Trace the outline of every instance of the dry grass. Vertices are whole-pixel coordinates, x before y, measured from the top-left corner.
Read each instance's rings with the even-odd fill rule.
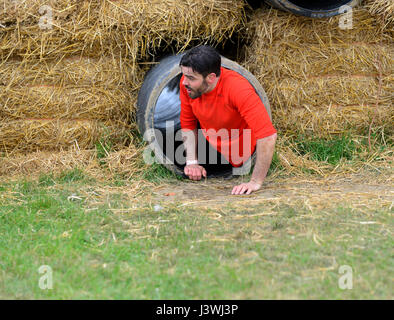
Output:
[[[34,151],[33,147],[30,147],[31,155],[24,152],[4,153],[0,160],[0,175],[6,178],[10,176],[34,176],[44,173],[59,172],[75,168],[83,170],[89,175],[106,179],[112,179],[117,176],[127,179],[146,181],[142,176],[154,168],[144,163],[143,156],[144,146],[136,147],[137,143],[132,139],[128,142],[128,146],[117,150],[110,151],[103,146],[100,156],[96,150],[83,150],[75,140],[68,145],[63,141],[66,151]],[[350,173],[360,173],[364,170],[383,171],[391,171],[394,158],[393,150],[386,148],[385,152],[375,148],[371,150],[361,142],[365,137],[352,137],[353,141],[359,149],[356,157],[350,161],[343,159],[336,165],[314,159],[312,153],[300,154],[294,142],[294,135],[281,135],[278,139],[276,149],[278,160],[274,169],[270,174],[269,180],[283,175],[298,176],[305,176],[311,173],[321,177],[333,177],[337,175],[341,176]],[[34,146],[34,141],[30,144]]]
[[[11,176],[15,178],[26,176],[32,177],[36,177],[43,174],[55,174],[78,168],[90,176],[104,180],[112,179],[116,176],[119,175],[126,179],[138,178],[145,170],[149,170],[148,166],[143,163],[142,156],[142,149],[135,147],[133,143],[119,151],[107,152],[100,160],[95,149],[84,150],[79,148],[75,143],[68,150],[60,151],[35,151],[28,154],[22,152],[0,157],[0,176],[7,179]],[[142,182],[147,180],[139,179]]]

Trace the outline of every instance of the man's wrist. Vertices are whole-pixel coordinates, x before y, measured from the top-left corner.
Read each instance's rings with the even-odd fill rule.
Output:
[[[198,160],[186,160],[186,165],[188,166],[189,165],[193,165],[198,164]]]
[[[264,182],[260,181],[255,180],[257,179],[251,178],[250,182],[252,182],[258,184],[260,186],[262,186],[262,183]]]

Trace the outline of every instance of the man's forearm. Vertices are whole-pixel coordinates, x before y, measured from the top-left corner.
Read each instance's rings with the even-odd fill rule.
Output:
[[[197,129],[193,129],[195,130],[182,130],[182,137],[184,146],[186,153],[186,160],[197,160]]]
[[[261,139],[257,140],[256,149],[256,156],[257,154],[255,166],[252,174],[251,181],[255,182],[259,184],[262,184],[267,174],[269,168],[271,164],[277,137],[276,132],[275,134]]]

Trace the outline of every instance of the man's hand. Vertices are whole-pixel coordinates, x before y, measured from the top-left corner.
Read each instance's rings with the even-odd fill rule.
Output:
[[[246,191],[246,194],[250,194],[251,192],[259,190],[261,188],[261,184],[258,183],[253,181],[251,181],[247,183],[243,183],[234,187],[232,191],[232,194],[235,195],[244,194]]]
[[[197,164],[192,164],[194,165],[188,165],[184,167],[184,172],[189,178],[189,179],[197,181],[197,180],[201,180],[202,176],[206,177],[207,175],[205,168]]]
[[[251,192],[259,190],[265,178],[271,163],[274,151],[275,144],[277,137],[276,133],[272,135],[264,138],[262,138],[257,140],[256,149],[257,156],[256,159],[256,163],[252,175],[251,179],[249,183],[243,183],[234,187],[232,191],[233,195],[245,194],[250,194]]]

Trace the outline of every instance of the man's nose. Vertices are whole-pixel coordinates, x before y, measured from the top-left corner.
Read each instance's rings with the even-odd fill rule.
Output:
[[[182,83],[184,86],[188,86],[188,83],[186,78],[184,78]]]

